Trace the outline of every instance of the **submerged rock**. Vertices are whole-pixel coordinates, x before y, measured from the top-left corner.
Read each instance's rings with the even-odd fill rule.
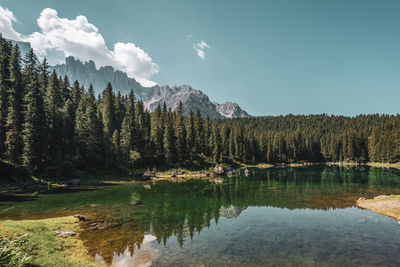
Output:
[[[149,184],[145,184],[144,187],[146,189],[151,189],[151,186]]]

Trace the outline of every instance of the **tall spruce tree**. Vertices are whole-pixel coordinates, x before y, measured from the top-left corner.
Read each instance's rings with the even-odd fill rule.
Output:
[[[102,129],[102,125],[97,115],[97,109],[95,101],[91,98],[89,94],[84,94],[81,99],[76,112],[76,121],[75,128],[77,155],[78,160],[83,167],[90,170],[94,170],[101,163],[102,159],[102,146],[103,142]]]
[[[186,136],[186,130],[184,122],[183,110],[183,106],[181,101],[180,100],[177,110],[177,114],[175,122],[176,136],[176,147],[178,155],[178,159],[181,163],[182,162],[186,159],[187,159],[187,155]]]
[[[8,107],[7,112],[6,131],[6,139],[5,141],[7,157],[12,163],[17,164],[20,162],[22,151],[22,98],[21,100],[23,87],[22,86],[22,77],[20,61],[20,54],[18,45],[16,44],[13,48],[10,60],[9,67],[9,88]]]
[[[111,137],[115,129],[116,124],[115,121],[115,106],[113,90],[111,84],[112,83],[108,83],[106,88],[104,90],[102,96],[102,114],[104,129],[105,134]]]
[[[7,103],[9,86],[9,68],[8,68],[10,60],[11,54],[11,43],[10,43],[0,36],[0,157],[5,153],[6,130],[7,112]]]
[[[48,129],[48,154],[49,160],[53,161],[57,159],[60,155],[62,145],[60,137],[62,136],[62,132],[63,126],[61,110],[63,106],[62,99],[63,101],[62,92],[60,87],[59,80],[54,69],[50,78],[47,83],[48,85],[45,91],[45,102],[46,114]]]
[[[46,123],[43,97],[40,89],[40,85],[38,77],[34,72],[30,82],[27,86],[27,93],[25,96],[25,103],[26,103],[24,124],[23,131],[23,141],[24,145],[23,152],[23,162],[29,171],[34,172],[42,169],[44,159],[46,144]]]

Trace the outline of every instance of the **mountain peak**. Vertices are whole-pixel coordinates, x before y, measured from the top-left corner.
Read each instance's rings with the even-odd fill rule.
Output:
[[[144,87],[133,78],[131,78],[124,72],[117,70],[110,66],[102,66],[97,70],[94,61],[83,62],[70,56],[66,58],[65,63],[57,65],[53,67],[59,76],[67,75],[70,81],[78,80],[80,84],[87,88],[91,83],[97,93],[101,93],[109,81],[113,87],[114,91],[119,91],[124,94],[126,94],[133,90],[136,98],[144,102],[144,106],[152,112],[158,105],[165,103],[174,110],[177,108],[180,101],[183,103],[185,116],[189,114],[190,110],[194,111],[199,110],[203,116],[208,116],[211,118],[220,118],[249,117],[246,111],[242,110],[237,103],[228,102],[221,104],[215,102],[211,102],[206,94],[199,90],[194,89],[191,85],[185,84],[180,86],[156,85],[152,87]]]

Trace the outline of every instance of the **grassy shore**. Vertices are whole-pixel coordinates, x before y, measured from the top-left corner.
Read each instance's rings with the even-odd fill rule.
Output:
[[[388,196],[384,195],[386,196],[380,196],[373,199],[359,200],[357,201],[357,205],[362,208],[368,209],[381,214],[387,216],[394,218],[400,221],[400,195],[392,195]]]
[[[15,240],[17,237],[25,235],[26,242],[20,247],[21,253],[29,256],[28,263],[34,266],[98,266],[92,260],[82,242],[79,238],[79,229],[78,220],[72,216],[63,217],[39,220],[32,220],[14,221],[10,220],[4,221],[0,221],[0,235],[3,240]],[[57,230],[71,231],[76,232],[77,236],[67,237],[58,236],[55,232]]]

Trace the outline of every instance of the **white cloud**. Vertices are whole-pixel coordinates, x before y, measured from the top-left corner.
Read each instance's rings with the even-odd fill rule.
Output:
[[[194,49],[199,57],[204,60],[205,58],[205,49],[211,48],[210,47],[207,43],[202,40],[202,41],[198,43],[194,43],[193,46]]]
[[[3,37],[15,40],[21,40],[21,35],[14,30],[12,24],[17,21],[16,17],[14,16],[13,12],[6,8],[3,8],[0,4],[0,32],[2,33]]]
[[[110,50],[107,46],[103,37],[96,26],[88,22],[87,17],[80,15],[74,19],[60,18],[56,10],[49,8],[45,8],[41,13],[37,22],[41,32],[35,32],[27,36],[20,35],[19,40],[29,41],[40,57],[46,56],[50,50],[56,50],[64,54],[64,56],[73,56],[83,61],[93,60],[99,68],[99,66],[111,65],[115,68],[126,72],[129,76],[134,78],[144,86],[151,86],[156,84],[150,79],[154,74],[158,73],[158,65],[152,61],[151,57],[144,51],[132,43],[123,43],[119,42],[114,45],[114,50]],[[3,22],[3,17],[8,18],[9,23],[5,26],[13,31],[12,22],[16,20],[11,11],[7,10],[0,17]],[[7,37],[13,39],[15,38]]]

